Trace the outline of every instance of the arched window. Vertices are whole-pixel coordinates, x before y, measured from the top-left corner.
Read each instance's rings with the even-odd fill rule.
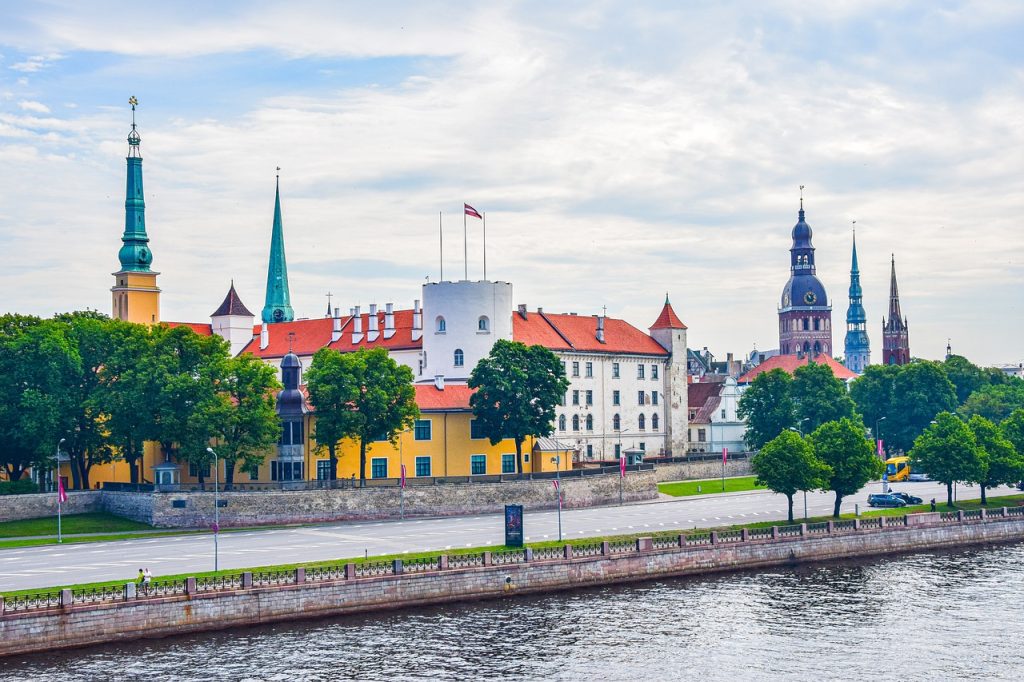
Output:
[[[462,349],[456,349],[453,354],[454,366],[457,367],[462,367],[464,364],[464,354]]]
[[[572,431],[580,431],[580,420],[578,415],[574,415],[572,418]]]
[[[616,413],[613,417],[613,430],[619,431],[621,427],[621,422],[620,415]]]
[[[815,317],[813,326],[815,331],[819,331],[821,322],[820,318],[816,318]]]
[[[489,331],[489,319],[485,316],[481,316],[478,321],[478,331],[485,332]]]
[[[566,431],[566,415],[560,415],[558,419],[558,425],[559,431]]]
[[[585,419],[585,426],[587,431],[592,431],[594,427],[593,415],[588,414]]]
[[[654,431],[659,430],[659,415],[655,412],[651,417],[651,426]]]
[[[803,330],[809,330],[810,328],[810,322],[809,318],[803,318]]]
[[[645,415],[641,413],[638,417],[638,426],[639,430],[645,430],[646,426],[646,419]]]
[[[803,347],[803,352],[806,353],[810,352],[810,346],[809,342],[804,342]]]
[[[443,316],[438,316],[436,319],[436,333],[446,333],[446,322]]]
[[[820,342],[816,341],[814,344],[814,350],[815,354],[817,354],[821,352],[821,346]]]

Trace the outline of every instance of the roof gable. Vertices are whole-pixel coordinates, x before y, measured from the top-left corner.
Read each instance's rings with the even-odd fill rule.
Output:
[[[798,367],[807,365],[810,360],[810,356],[800,356],[793,354],[772,356],[743,375],[738,379],[738,383],[750,383],[760,374],[777,368],[782,369],[791,375]],[[843,381],[855,378],[857,374],[848,369],[828,355],[822,354],[813,359],[816,364],[823,364],[830,367],[835,377]]]

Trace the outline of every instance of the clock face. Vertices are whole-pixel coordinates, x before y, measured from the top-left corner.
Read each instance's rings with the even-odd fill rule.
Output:
[[[150,262],[151,256],[149,250],[145,247],[141,247],[138,252],[138,259],[139,263],[145,264]]]
[[[816,301],[816,295],[811,291],[809,291],[805,294],[804,299],[805,303],[809,305],[813,305]]]
[[[275,321],[279,322],[283,320],[284,314],[281,309],[275,309],[273,313],[273,317]]]
[[[787,308],[790,304],[790,296],[788,292],[783,294],[783,306]]]

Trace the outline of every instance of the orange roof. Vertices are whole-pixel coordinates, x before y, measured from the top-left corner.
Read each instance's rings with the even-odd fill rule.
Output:
[[[475,392],[466,385],[454,384],[447,384],[443,390],[438,390],[434,384],[418,384],[414,385],[416,403],[422,411],[427,412],[461,410],[460,411],[470,410],[470,396]]]
[[[666,295],[666,300],[663,308],[657,320],[651,325],[650,329],[660,329],[664,328],[679,329],[687,329],[686,325],[682,322],[675,313]]]
[[[808,365],[809,356],[789,355],[779,355],[768,358],[763,362],[752,369],[738,379],[738,383],[750,383],[761,373],[780,368],[792,375],[797,367]],[[857,377],[857,374],[848,369],[830,356],[823,354],[814,359],[815,363],[828,365],[839,380],[847,380]]]
[[[412,326],[413,310],[395,310],[395,334],[390,338],[384,339],[384,311],[378,312],[378,337],[373,341],[368,341],[369,315],[365,313],[361,315],[363,336],[359,343],[352,344],[352,333],[354,326],[354,316],[344,316],[340,318],[342,336],[338,341],[332,342],[333,318],[325,317],[270,324],[268,328],[269,336],[267,349],[260,349],[261,325],[254,326],[254,339],[242,350],[262,358],[282,357],[289,352],[289,342],[296,355],[311,355],[321,348],[327,347],[344,352],[352,352],[362,347],[383,347],[389,349],[419,349],[422,345],[422,340],[412,341]],[[289,334],[294,334],[294,338],[289,341]]]
[[[352,344],[352,332],[354,325],[354,317],[342,318],[342,336],[338,341],[328,345],[333,349],[343,352],[352,352],[357,350],[361,347],[375,348],[382,347],[389,349],[417,349],[422,347],[422,339],[412,341],[413,309],[394,311],[395,334],[390,338],[384,338],[384,326],[385,314],[382,310],[377,312],[379,336],[373,341],[368,341],[367,337],[370,315],[366,313],[360,315],[361,319],[363,337],[358,344]]]
[[[165,321],[161,323],[164,324],[170,328],[183,327],[191,328],[196,334],[203,336],[210,336],[213,334],[211,324],[207,323],[175,322]]]
[[[513,316],[513,339],[531,345],[541,345],[553,350],[573,350],[612,353],[656,355],[664,356],[669,353],[648,335],[623,320],[605,317],[605,343],[597,340],[597,316],[582,316],[567,314],[527,313],[525,319],[517,311]]]

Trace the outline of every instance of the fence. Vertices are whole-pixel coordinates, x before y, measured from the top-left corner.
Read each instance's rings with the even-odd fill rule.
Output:
[[[39,591],[0,598],[0,616],[103,603],[138,601],[282,586],[367,579],[489,566],[518,565],[539,562],[605,559],[613,557],[655,551],[691,551],[695,548],[702,550],[725,544],[788,542],[792,538],[854,534],[866,531],[924,526],[928,523],[911,523],[908,515],[900,517],[878,517],[807,524],[713,531],[691,531],[680,534],[601,542],[587,541],[544,547],[419,557],[408,560],[371,561],[289,569],[231,573],[171,580],[155,580],[147,584],[126,583],[122,585]],[[938,525],[973,525],[1024,517],[1024,506],[972,512],[961,511],[919,515],[924,520],[933,520]]]

